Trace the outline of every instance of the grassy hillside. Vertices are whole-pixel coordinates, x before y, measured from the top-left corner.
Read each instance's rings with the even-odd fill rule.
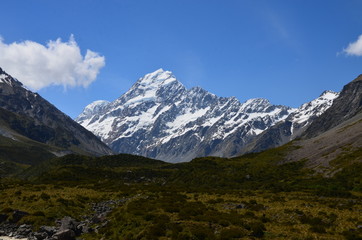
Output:
[[[285,157],[289,152],[298,149],[291,143],[281,147],[258,153],[248,154],[237,158],[227,159],[212,157],[201,158],[185,163],[172,164],[137,156],[125,154],[97,158],[78,155],[71,155],[53,159],[27,169],[17,176],[23,179],[38,183],[66,184],[92,186],[113,189],[131,185],[139,189],[154,187],[171,187],[182,191],[186,189],[198,191],[226,190],[230,191],[250,189],[267,190],[278,192],[283,191],[311,191],[327,195],[349,195],[351,191],[362,191],[362,171],[356,171],[362,167],[362,163],[355,160],[360,158],[361,149],[339,156],[331,163],[332,167],[340,166],[332,177],[326,177],[314,170],[306,167],[307,159],[295,162],[286,162]]]
[[[22,171],[27,168],[31,165],[35,165],[40,163],[40,162],[48,160],[56,156],[50,152],[48,147],[44,145],[30,141],[28,142],[22,142],[16,141],[6,137],[0,136],[0,177],[6,177],[11,176]]]

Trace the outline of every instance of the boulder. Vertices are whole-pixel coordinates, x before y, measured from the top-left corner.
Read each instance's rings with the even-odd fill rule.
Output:
[[[57,231],[55,227],[49,226],[41,226],[39,230],[39,232],[41,232],[45,233],[49,236],[52,236]]]
[[[46,239],[48,238],[48,234],[45,232],[36,232],[32,235],[34,236],[36,240],[41,240]]]
[[[61,230],[54,234],[53,237],[54,238],[58,240],[75,240],[75,236],[76,236],[74,231],[70,229],[65,229],[67,230]]]
[[[68,216],[67,216],[60,220],[62,221],[61,222],[60,231],[65,230],[71,229],[78,237],[82,232],[79,228],[76,227],[81,223],[78,222],[74,219]]]
[[[23,224],[22,226],[21,224],[17,230],[16,229],[15,236],[18,238],[24,238],[28,236],[32,231],[32,229],[31,225],[29,225]]]
[[[74,219],[68,216],[67,216],[62,219],[61,218],[61,223],[60,230],[66,230],[68,229],[75,230],[77,226],[79,223]]]

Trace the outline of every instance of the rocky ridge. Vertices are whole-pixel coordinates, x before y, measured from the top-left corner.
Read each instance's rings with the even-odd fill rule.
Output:
[[[258,136],[238,153],[239,154],[250,152],[259,152],[273,147],[277,147],[282,145],[301,136],[312,123],[315,120],[324,113],[327,109],[331,107],[334,101],[339,95],[339,93],[331,91],[325,91],[317,98],[309,102],[302,105],[289,115],[285,120],[281,121],[262,133]]]
[[[344,86],[338,98],[334,102],[332,106],[321,116],[308,127],[305,134],[306,137],[309,138],[317,136],[333,128],[351,118],[362,112],[362,74],[355,79],[351,82]]]

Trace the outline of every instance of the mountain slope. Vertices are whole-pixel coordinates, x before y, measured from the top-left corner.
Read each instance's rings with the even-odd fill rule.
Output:
[[[85,129],[60,111],[36,93],[30,91],[23,87],[21,83],[9,75],[0,68],[0,134],[4,137],[23,144],[42,146],[43,150],[52,154],[58,155],[73,152],[90,155],[97,155],[112,154],[111,150],[90,132]]]
[[[99,137],[116,152],[135,154],[171,162],[188,161],[196,157],[211,156],[231,157],[237,154],[258,135],[278,123],[286,119],[291,113],[296,113],[295,118],[305,122],[317,113],[310,110],[308,106],[304,106],[304,115],[297,116],[296,110],[286,106],[272,105],[267,99],[251,99],[242,104],[235,97],[226,98],[217,96],[199,87],[187,89],[173,76],[171,72],[160,69],[141,78],[124,94],[113,102],[97,101],[87,106],[84,111],[77,117],[76,121]],[[326,109],[320,106],[327,100],[315,101],[319,108],[313,106],[316,111],[322,112]]]
[[[327,173],[332,174],[340,169],[344,165],[349,165],[354,162],[362,162],[362,74],[354,80],[344,86],[338,98],[335,99],[333,105],[325,111],[322,115],[315,119],[298,141],[294,141],[293,145],[297,146],[296,150],[288,154],[287,161],[297,161],[303,159],[307,160],[306,164],[310,167],[315,168],[323,172],[328,169]]]
[[[362,162],[362,112],[334,127],[312,138],[303,138],[292,142],[292,145],[296,147],[295,149],[287,154],[285,160],[287,162],[305,160],[305,164],[308,168],[312,168],[327,175],[333,174],[337,171],[356,162]]]

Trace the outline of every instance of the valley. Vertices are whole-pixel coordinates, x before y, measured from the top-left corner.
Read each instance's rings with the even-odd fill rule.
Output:
[[[111,1],[89,0],[0,0],[0,31],[0,240],[362,240],[362,0],[339,1],[233,0],[225,1],[115,0]]]

